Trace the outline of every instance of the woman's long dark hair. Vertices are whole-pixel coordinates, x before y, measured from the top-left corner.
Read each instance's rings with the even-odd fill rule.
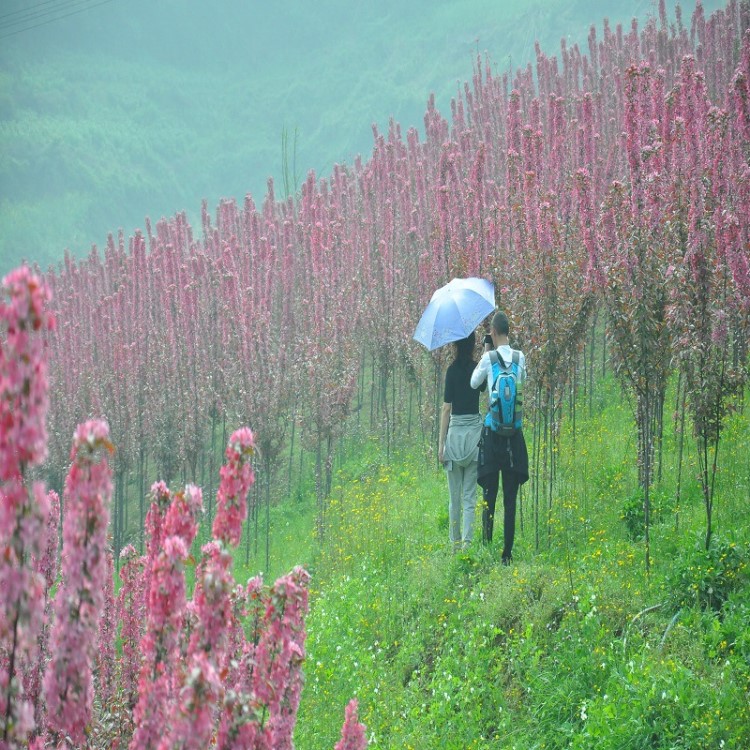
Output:
[[[475,360],[474,355],[476,340],[475,332],[473,330],[466,338],[456,341],[456,350],[454,360],[454,362],[466,365],[475,365]]]

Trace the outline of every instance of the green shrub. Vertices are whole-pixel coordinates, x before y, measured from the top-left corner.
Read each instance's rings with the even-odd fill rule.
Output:
[[[669,597],[674,608],[694,606],[719,612],[727,601],[731,593],[747,582],[750,571],[750,552],[747,545],[739,545],[715,535],[707,551],[702,537],[674,568],[667,578],[670,590]]]
[[[634,540],[641,540],[645,534],[645,516],[643,490],[639,489],[627,499],[623,505],[620,518],[626,525],[629,537]],[[650,503],[650,522],[652,526],[664,522],[674,508],[673,499],[669,497],[666,491],[661,488],[652,488],[649,495]]]

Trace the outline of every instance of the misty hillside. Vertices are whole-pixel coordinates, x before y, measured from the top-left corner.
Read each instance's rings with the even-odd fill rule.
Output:
[[[282,4],[226,0],[213,4],[173,0],[49,0],[45,3],[5,0],[0,18],[0,274],[26,259],[45,267],[61,260],[65,247],[79,257],[120,227],[129,235],[148,215],[155,219],[184,209],[195,218],[205,197],[211,210],[221,197],[252,195],[260,202],[269,176],[275,177],[277,197],[293,190],[311,168],[324,177],[335,162],[351,162],[359,152],[366,156],[372,145],[372,122],[384,128],[393,116],[404,128],[421,126],[427,98],[434,91],[440,111],[449,113],[451,95],[470,77],[477,54],[488,54],[496,70],[516,68],[532,59],[535,38],[549,54],[559,48],[560,39],[584,43],[590,25],[606,17],[629,25],[633,13],[643,20],[655,12],[654,2],[595,2],[591,0],[466,0],[462,2],[347,2],[340,0],[311,4],[296,0]],[[703,3],[709,13],[718,3]],[[684,11],[688,26],[692,6]]]

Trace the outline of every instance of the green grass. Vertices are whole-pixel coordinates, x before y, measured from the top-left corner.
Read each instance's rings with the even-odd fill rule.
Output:
[[[304,689],[296,737],[299,748],[330,748],[337,740],[346,702],[355,695],[374,747],[413,748],[649,748],[746,747],[750,741],[750,636],[748,414],[731,418],[722,447],[722,474],[717,497],[717,538],[710,556],[702,550],[704,517],[691,466],[684,469],[685,490],[678,525],[671,507],[652,529],[652,571],[645,574],[643,542],[631,535],[621,513],[635,483],[630,415],[607,382],[601,391],[608,403],[591,418],[579,413],[575,456],[569,431],[561,440],[560,473],[553,504],[551,534],[536,551],[529,512],[530,492],[524,495],[524,525],[518,534],[513,568],[499,566],[498,549],[477,544],[465,555],[451,556],[447,541],[447,486],[442,472],[426,461],[420,446],[403,444],[387,465],[377,440],[369,441],[338,470],[327,514],[327,535],[321,547],[314,539],[312,508],[293,517],[280,530],[284,557],[307,564],[313,574]],[[667,497],[674,489],[673,446],[668,442],[661,491]],[[721,606],[702,604],[698,592],[713,588],[724,592]]]
[[[312,574],[304,686],[295,741],[301,750],[331,749],[338,739],[346,702],[356,696],[373,747],[407,748],[589,749],[746,748],[750,737],[750,413],[735,412],[727,421],[721,446],[713,545],[704,550],[705,514],[697,484],[695,450],[688,439],[680,504],[676,505],[676,437],[670,418],[666,424],[662,479],[652,488],[656,512],[651,530],[651,573],[646,575],[644,542],[636,519],[628,514],[638,496],[632,414],[611,376],[596,383],[591,415],[583,394],[577,407],[575,437],[568,413],[563,420],[551,514],[542,514],[540,546],[536,549],[531,482],[522,493],[513,567],[499,565],[499,548],[476,541],[467,554],[452,556],[447,539],[447,482],[419,438],[402,436],[387,462],[384,439],[367,433],[368,418],[353,418],[339,452],[322,543],[316,534],[316,503],[310,456],[294,455],[291,490],[284,470],[277,473],[270,515],[270,567],[265,563],[265,508],[259,507],[258,527],[251,521],[235,554],[235,578],[242,584],[262,570],[268,583],[300,564]],[[195,560],[210,531],[207,519],[192,550]],[[190,590],[195,569],[186,570]]]

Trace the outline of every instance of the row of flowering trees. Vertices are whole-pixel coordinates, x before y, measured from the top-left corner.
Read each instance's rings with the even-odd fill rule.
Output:
[[[410,336],[432,291],[453,276],[482,275],[495,281],[499,305],[510,312],[515,342],[526,351],[532,378],[536,519],[551,507],[562,398],[571,384],[591,322],[606,316],[611,360],[633,402],[640,474],[648,517],[648,490],[659,451],[668,376],[679,370],[701,450],[709,543],[716,444],[729,399],[741,390],[747,372],[748,280],[749,4],[733,0],[707,19],[699,2],[687,28],[678,9],[670,22],[664,1],[645,27],[591,29],[587,51],[562,44],[559,59],[536,50],[536,66],[499,76],[478,59],[473,80],[452,100],[450,121],[428,100],[423,138],[391,121],[386,133],[374,128],[373,154],[320,180],[311,172],[297,196],[278,201],[271,181],[262,205],[223,200],[213,218],[203,206],[201,238],[195,236],[183,213],[125,239],[122,234],[78,262],[68,255],[60,269],[47,275],[59,328],[51,334],[51,394],[49,477],[56,487],[62,486],[69,433],[89,415],[106,415],[118,451],[115,456],[114,546],[117,552],[143,528],[146,489],[152,478],[210,483],[218,446],[227,436],[227,425],[249,423],[258,435],[266,499],[290,448],[301,445],[313,459],[321,517],[336,444],[353,406],[369,403],[388,444],[394,431],[406,428],[403,405],[416,392],[424,427],[432,425],[444,355],[426,356]]]
[[[202,490],[191,484],[175,493],[162,481],[153,485],[147,518],[147,553],[140,557],[130,544],[121,551],[120,590],[116,600],[113,593],[113,557],[108,535],[115,449],[106,422],[93,418],[76,427],[62,502],[62,548],[58,551],[59,498],[33,475],[46,456],[47,371],[45,336],[54,326],[46,285],[24,266],[3,279],[0,307],[0,588],[0,748],[129,748],[133,750],[203,750],[207,747],[265,749],[293,748],[293,733],[301,693],[308,594],[308,574],[300,567],[268,587],[259,576],[240,586],[233,577],[231,547],[238,545],[247,513],[247,496],[254,479],[251,461],[257,445],[248,427],[234,431],[229,439],[219,487],[211,541],[201,547],[192,597],[188,598],[185,573],[203,509]],[[354,700],[348,708],[338,750],[360,750],[367,745]]]
[[[70,428],[88,414],[106,414],[119,449],[115,469],[120,493],[135,476],[136,497],[144,497],[148,475],[210,481],[216,450],[209,450],[204,427],[211,424],[211,448],[228,423],[251,421],[261,438],[266,489],[297,426],[315,459],[319,500],[328,484],[335,440],[350,409],[358,371],[366,353],[373,365],[372,390],[389,438],[398,417],[397,372],[425,393],[435,392],[435,370],[409,338],[414,322],[431,291],[451,275],[476,274],[492,276],[534,373],[537,459],[536,501],[546,495],[550,504],[561,398],[575,368],[585,328],[599,306],[607,310],[615,367],[634,397],[641,473],[646,492],[660,433],[667,377],[677,364],[692,371],[711,339],[717,355],[732,353],[718,387],[703,387],[685,371],[694,415],[712,441],[727,398],[742,385],[747,292],[747,43],[740,40],[748,24],[747,5],[731,2],[707,21],[697,5],[690,30],[668,22],[664,5],[643,30],[590,32],[587,55],[563,45],[559,62],[537,49],[537,66],[498,78],[478,63],[474,80],[452,104],[452,123],[442,118],[431,100],[425,118],[425,140],[391,122],[387,135],[375,131],[372,156],[319,182],[310,174],[297,200],[276,201],[272,183],[260,209],[248,197],[241,208],[227,200],[218,208],[215,227],[204,206],[202,240],[195,239],[183,214],[135,236],[127,247],[123,236],[78,265],[69,258],[61,272],[50,276],[60,328],[51,341],[54,349],[51,473],[61,483]],[[689,246],[703,237],[702,262],[714,278],[702,287],[703,303],[688,292],[699,272],[685,276]],[[698,350],[688,329],[678,338],[667,320],[692,321],[700,307],[717,310]],[[116,550],[143,524],[143,504],[135,524],[128,503],[115,502],[114,533]],[[707,447],[702,475],[709,528],[712,481]],[[722,394],[720,407],[697,406],[698,394]]]

